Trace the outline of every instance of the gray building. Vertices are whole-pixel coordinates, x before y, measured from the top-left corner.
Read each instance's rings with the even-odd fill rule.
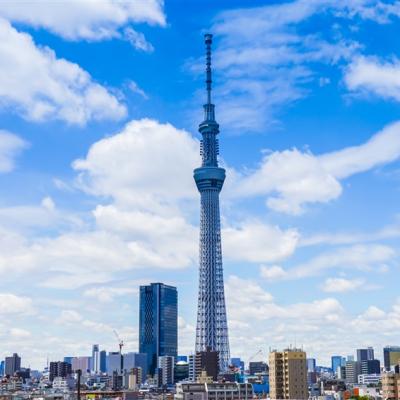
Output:
[[[8,375],[13,376],[15,372],[19,371],[21,368],[21,359],[16,352],[15,354],[14,352],[13,356],[5,358],[5,372],[4,370],[5,375]]]
[[[143,383],[146,379],[148,373],[147,364],[147,354],[143,353],[130,352],[123,355],[123,366],[124,370],[129,371],[133,370],[132,369],[140,367],[141,369],[141,375],[142,381]]]
[[[248,400],[252,399],[254,394],[252,385],[248,383],[242,383],[230,382],[228,383],[180,383],[176,385],[176,389],[175,400]]]
[[[348,361],[347,360],[345,369],[346,377],[346,383],[351,384],[357,384],[358,382],[358,377],[361,373],[361,363],[357,361]]]

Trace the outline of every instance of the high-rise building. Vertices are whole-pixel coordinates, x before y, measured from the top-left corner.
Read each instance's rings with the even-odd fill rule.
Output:
[[[96,373],[96,374],[100,372],[100,357],[99,346],[98,344],[94,344],[92,348],[92,349],[91,368],[92,372]]]
[[[367,359],[370,360],[374,360],[375,358],[374,354],[374,350],[373,347],[368,347],[367,350]]]
[[[281,352],[275,351],[271,352],[269,356],[269,362],[270,398],[274,400],[279,399],[308,399],[307,373],[306,354],[305,352],[299,349],[288,349]]]
[[[332,356],[331,359],[331,367],[333,372],[337,377],[338,372],[338,368],[342,366],[343,366],[343,357],[341,356]]]
[[[106,373],[107,371],[107,355],[105,350],[101,350],[103,351],[100,351],[100,372],[102,373]]]
[[[252,375],[258,374],[267,373],[269,369],[267,363],[266,363],[262,361],[251,361],[253,362],[249,362],[249,374]]]
[[[55,377],[59,377],[64,378],[71,374],[72,370],[72,365],[69,363],[61,361],[57,361],[59,362],[50,362],[49,369],[49,379],[52,383]]]
[[[361,373],[361,362],[357,361],[348,361],[347,360],[345,369],[346,373],[346,383],[351,384],[357,384],[358,382],[358,377]]]
[[[174,372],[175,362],[174,357],[170,356],[160,356],[158,359],[158,382],[159,386],[169,386],[174,384]]]
[[[109,352],[107,358],[107,373],[110,375],[115,372],[120,375],[123,371],[121,371],[121,356],[120,352]]]
[[[198,379],[202,372],[204,371],[206,376],[211,378],[213,382],[217,381],[218,375],[220,371],[219,352],[211,349],[209,346],[205,351],[201,351],[197,352],[194,358],[194,369],[195,379]]]
[[[367,349],[357,349],[357,361],[360,362],[370,359],[368,358],[369,354],[369,350]]]
[[[391,369],[391,368],[400,363],[400,346],[387,346],[383,348],[384,360],[384,366],[386,371],[392,370]]]
[[[123,355],[124,370],[129,371],[130,371],[135,368],[140,368],[141,370],[141,376],[143,380],[143,383],[146,378],[147,374],[147,354],[143,353],[130,352]]]
[[[189,363],[186,361],[179,361],[175,363],[174,376],[174,381],[177,382],[187,381],[189,377]]]
[[[211,100],[211,53],[212,35],[206,33],[205,37],[206,51],[206,78],[207,102],[204,106],[204,120],[199,126],[199,131],[202,135],[201,146],[202,166],[194,170],[194,178],[201,197],[200,226],[199,288],[198,297],[198,306],[196,336],[196,352],[203,351],[209,348],[219,352],[220,368],[222,372],[227,371],[230,358],[227,321],[225,301],[221,243],[220,215],[219,206],[219,195],[225,179],[225,170],[218,166],[218,160],[219,148],[217,136],[219,132],[219,126],[215,119],[215,107]]]
[[[361,373],[366,375],[373,374],[380,374],[380,361],[378,360],[365,360],[361,361]]]
[[[87,356],[84,356],[80,357],[74,357],[73,356],[71,366],[72,364],[72,370],[74,371],[81,370],[84,375],[86,373],[91,370],[90,369],[91,357]]]
[[[16,352],[12,356],[8,357],[5,358],[5,375],[13,376],[15,372],[19,371],[21,368],[21,356],[20,358]]]
[[[389,372],[387,372],[382,375],[382,399],[385,400],[396,400],[400,399],[400,374],[393,371]]]
[[[307,371],[310,372],[315,372],[316,370],[316,359],[314,358],[308,358],[306,359],[307,365]]]
[[[4,366],[5,368],[4,364],[4,360],[0,361],[0,377],[4,375]]]
[[[154,375],[158,364],[158,357],[163,356],[168,356],[177,357],[177,289],[172,286],[168,286],[161,283],[152,283],[152,284],[140,287],[139,333],[139,353],[147,353],[147,366],[149,374]]]

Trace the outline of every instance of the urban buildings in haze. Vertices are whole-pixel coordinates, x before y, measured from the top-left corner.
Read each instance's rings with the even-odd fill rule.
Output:
[[[5,358],[5,375],[11,375],[9,376],[15,375],[13,374],[21,369],[21,357],[19,357],[17,353],[15,353],[11,356]]]
[[[225,170],[218,165],[219,146],[217,136],[219,132],[219,126],[215,118],[215,107],[211,100],[211,53],[212,35],[205,34],[206,52],[206,79],[207,101],[204,107],[204,120],[199,126],[199,131],[202,136],[200,153],[202,158],[202,166],[194,170],[194,178],[201,197],[200,224],[199,284],[198,295],[198,304],[195,352],[204,351],[208,348],[219,352],[221,372],[227,370],[230,358],[227,320],[225,302],[222,257],[219,200],[219,195],[225,179]]]
[[[287,349],[283,351],[273,351],[270,353],[269,360],[270,397],[272,400],[285,399],[308,399],[307,372],[306,353],[299,349]]]
[[[160,356],[168,356],[177,357],[178,336],[177,317],[178,308],[177,307],[177,291],[176,287],[166,285],[162,283],[152,283],[152,284],[140,287],[139,312],[139,352],[147,354],[147,358],[148,374],[155,375],[158,364],[158,360]]]

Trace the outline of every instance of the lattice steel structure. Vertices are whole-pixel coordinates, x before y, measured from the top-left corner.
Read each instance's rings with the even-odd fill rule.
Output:
[[[215,119],[215,107],[211,100],[211,53],[212,35],[206,33],[205,37],[206,53],[206,78],[207,102],[204,106],[204,120],[199,126],[199,131],[202,136],[200,152],[202,157],[202,166],[194,170],[194,178],[201,197],[200,231],[199,280],[198,307],[196,337],[196,351],[203,351],[210,348],[219,352],[220,371],[227,371],[230,355],[224,289],[221,243],[221,237],[219,203],[219,195],[225,179],[225,170],[218,166],[218,159],[219,149],[217,135],[219,131],[219,126]]]

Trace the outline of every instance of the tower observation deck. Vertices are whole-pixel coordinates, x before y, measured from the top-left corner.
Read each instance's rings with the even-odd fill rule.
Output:
[[[204,351],[208,348],[219,352],[220,372],[227,371],[230,355],[225,301],[221,243],[221,236],[219,202],[219,195],[225,179],[225,169],[218,166],[218,160],[219,148],[217,136],[219,132],[219,126],[215,119],[215,107],[211,100],[212,81],[211,64],[211,56],[212,34],[205,34],[206,56],[206,82],[207,102],[204,106],[204,121],[199,124],[199,131],[202,136],[200,151],[202,158],[202,167],[194,169],[194,178],[201,197],[200,226],[199,283],[196,340],[196,351]]]

